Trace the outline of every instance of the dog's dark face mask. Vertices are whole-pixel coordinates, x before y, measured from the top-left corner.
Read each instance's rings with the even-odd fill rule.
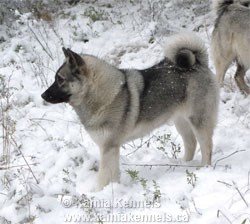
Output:
[[[56,73],[54,82],[41,96],[44,100],[50,103],[56,104],[58,103],[69,102],[72,95],[70,86],[71,86],[76,83],[81,81],[80,76],[80,67],[84,65],[83,58],[82,60],[81,56],[68,49],[63,48],[63,52],[64,52],[66,58],[66,62],[60,67]]]
[[[71,95],[71,94],[68,93],[63,91],[63,90],[58,84],[56,80],[41,96],[44,100],[50,103],[54,104],[59,103],[68,102]]]

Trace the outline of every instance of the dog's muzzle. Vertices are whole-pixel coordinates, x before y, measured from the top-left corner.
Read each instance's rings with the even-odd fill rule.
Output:
[[[71,94],[66,93],[62,91],[56,82],[54,82],[41,96],[45,101],[50,103],[55,104],[59,103],[68,102],[70,98]]]

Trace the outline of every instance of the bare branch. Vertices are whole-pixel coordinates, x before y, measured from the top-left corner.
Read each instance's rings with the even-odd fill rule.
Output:
[[[220,161],[224,160],[238,153],[242,152],[246,152],[246,150],[238,150],[232,153],[227,156],[217,160],[215,163],[214,168],[215,169],[217,165]]]
[[[139,146],[133,151],[125,155],[128,156],[134,153],[140,149],[145,145],[149,143],[154,136],[155,135],[151,136],[148,140],[143,143],[141,142],[140,146]]]
[[[127,166],[145,167],[167,167],[165,166],[170,167],[180,167],[195,168],[201,168],[205,166],[191,165],[175,164],[132,164],[122,163],[122,165]]]
[[[221,214],[227,221],[228,221],[228,223],[232,224],[232,223],[228,217],[220,210],[218,210],[217,213],[217,217],[219,218]]]
[[[6,170],[14,168],[18,168],[27,166],[27,164],[23,164],[21,165],[17,165],[13,166],[3,167],[0,166],[0,170]],[[40,163],[34,163],[32,164],[28,164],[31,166],[35,166],[39,164]]]
[[[21,154],[22,157],[29,169],[37,184],[39,184],[39,182],[35,175],[34,174],[33,170],[31,169],[30,165],[27,161],[21,150],[21,144],[19,147],[16,142],[12,137],[12,140],[20,154]]]
[[[239,194],[242,200],[243,200],[247,207],[249,207],[249,205],[242,194],[234,181],[233,182],[234,187]]]
[[[48,51],[44,45],[40,40],[37,35],[32,28],[31,28],[29,24],[27,24],[28,27],[31,32],[34,36],[35,38],[38,42],[44,51],[51,59],[52,60],[54,60],[50,52],[51,51]]]
[[[233,185],[219,180],[216,182],[226,185],[228,187],[232,187]]]

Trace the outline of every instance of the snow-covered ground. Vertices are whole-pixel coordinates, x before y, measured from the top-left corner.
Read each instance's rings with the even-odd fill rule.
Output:
[[[194,161],[185,164],[181,159],[183,152],[183,145],[180,137],[173,126],[164,126],[144,138],[126,144],[121,151],[121,183],[110,184],[102,192],[94,192],[98,167],[99,151],[84,129],[71,107],[65,104],[49,105],[42,100],[40,95],[53,81],[55,72],[64,60],[61,47],[66,46],[79,53],[93,54],[121,68],[145,68],[153,65],[163,58],[162,45],[164,38],[172,33],[185,30],[195,30],[205,41],[209,51],[209,44],[213,21],[211,13],[206,13],[207,7],[201,4],[186,5],[179,0],[173,3],[169,1],[156,1],[149,6],[145,1],[112,2],[98,1],[96,5],[86,4],[79,4],[61,12],[51,22],[35,21],[29,14],[19,15],[19,19],[8,27],[1,25],[0,34],[1,39],[0,46],[0,117],[1,123],[0,146],[0,223],[34,223],[38,224],[71,223],[102,223],[102,221],[129,223],[142,221],[165,223],[177,222],[190,223],[250,223],[250,97],[243,96],[236,87],[233,78],[234,66],[227,72],[225,88],[221,90],[220,108],[218,122],[214,137],[213,163],[211,167],[198,167],[201,156],[198,149]],[[214,71],[213,63],[210,59],[210,68]]]

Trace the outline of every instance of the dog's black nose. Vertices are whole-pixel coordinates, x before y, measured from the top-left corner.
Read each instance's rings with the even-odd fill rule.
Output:
[[[47,97],[46,98],[47,94],[44,92],[41,96],[45,101]]]

